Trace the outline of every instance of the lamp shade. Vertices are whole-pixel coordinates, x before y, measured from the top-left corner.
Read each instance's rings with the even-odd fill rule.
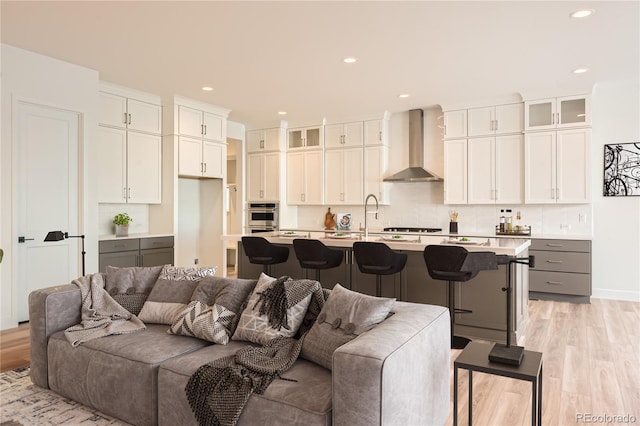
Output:
[[[52,241],[60,241],[65,239],[65,234],[61,231],[50,231],[46,236],[44,240],[45,242]]]

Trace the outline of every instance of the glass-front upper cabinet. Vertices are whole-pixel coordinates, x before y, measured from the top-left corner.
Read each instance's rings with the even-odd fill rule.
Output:
[[[590,96],[585,95],[545,99],[525,102],[525,130],[539,130],[560,128],[588,126],[591,124],[590,107]]]
[[[322,126],[317,126],[315,127],[311,127],[291,129],[288,132],[288,149],[309,148],[322,148],[323,136]]]

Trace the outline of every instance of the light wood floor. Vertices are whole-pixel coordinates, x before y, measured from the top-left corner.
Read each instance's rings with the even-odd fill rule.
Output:
[[[530,325],[526,331],[524,345],[527,350],[543,352],[543,425],[565,425],[585,423],[576,420],[578,415],[605,416],[634,416],[636,423],[640,423],[640,303],[593,299],[589,305],[542,301],[529,301]],[[527,382],[474,372],[474,425],[531,425],[531,384]],[[29,364],[28,323],[17,328],[0,332],[0,366],[1,372]],[[459,373],[459,422],[463,425],[467,424],[467,372],[461,369]],[[461,351],[452,350],[452,363]],[[452,425],[452,413],[447,423]]]

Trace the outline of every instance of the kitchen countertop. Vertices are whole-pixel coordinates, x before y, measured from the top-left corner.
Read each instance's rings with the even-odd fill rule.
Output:
[[[120,240],[140,238],[168,237],[175,236],[172,234],[162,234],[140,233],[136,233],[134,234],[130,234],[125,237],[116,237],[115,234],[110,234],[100,235],[98,238],[99,241],[116,240]]]
[[[359,241],[384,242],[391,248],[395,250],[422,251],[427,245],[452,244],[463,246],[469,251],[490,251],[495,253],[516,256],[523,252],[530,246],[531,242],[529,238],[489,237],[468,237],[470,241],[462,241],[456,236],[451,239],[448,234],[432,233],[412,233],[370,232],[369,237],[365,239],[363,234],[344,232],[345,236],[335,236],[333,231],[304,231],[298,230],[293,234],[285,236],[284,231],[269,233],[251,234],[251,236],[260,236],[275,244],[291,244],[294,238],[311,238],[321,240],[326,246],[341,247],[352,247],[353,243]],[[240,241],[243,235],[224,235],[223,240],[234,241]],[[401,236],[402,238],[394,239],[393,236]]]

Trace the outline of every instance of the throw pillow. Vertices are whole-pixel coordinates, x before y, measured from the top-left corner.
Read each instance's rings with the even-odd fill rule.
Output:
[[[269,290],[273,290],[276,285],[282,285],[287,286],[295,281],[287,277],[283,277],[278,280],[263,273],[262,272],[253,292],[250,297],[246,307],[243,311],[234,334],[231,340],[244,340],[264,345],[270,340],[279,337],[294,337],[304,318],[311,300],[312,294],[308,295],[301,300],[297,301],[288,301],[286,312],[286,323],[276,328],[270,323],[270,319],[266,313],[261,314],[259,306],[260,299],[262,294]]]
[[[138,315],[142,309],[143,305],[157,280],[164,266],[146,267],[132,267],[120,268],[107,265],[105,285],[105,290],[122,306],[134,315]]]
[[[230,334],[229,327],[236,314],[223,306],[217,304],[211,305],[207,305],[197,301],[191,301],[187,307],[177,315],[168,332],[170,334],[190,336],[223,345],[228,343]]]
[[[395,298],[387,298],[375,297],[348,290],[340,285],[336,284],[324,305],[315,323],[304,339],[301,357],[331,370],[333,353],[337,348],[374,327],[388,316],[391,308],[395,302]]]
[[[147,299],[144,303],[143,307],[138,316],[143,322],[165,324],[172,324],[176,316],[186,308],[194,291],[202,277],[215,274],[216,268],[188,268],[176,267],[169,265],[165,265],[162,270],[157,281]]]
[[[222,306],[233,312],[243,312],[243,306],[256,286],[257,280],[241,279],[236,279],[212,276],[206,276],[200,281],[191,298],[192,301],[198,301],[204,304],[209,305],[217,304]],[[239,320],[239,315],[235,315],[234,319],[229,327],[229,331],[233,334]]]

